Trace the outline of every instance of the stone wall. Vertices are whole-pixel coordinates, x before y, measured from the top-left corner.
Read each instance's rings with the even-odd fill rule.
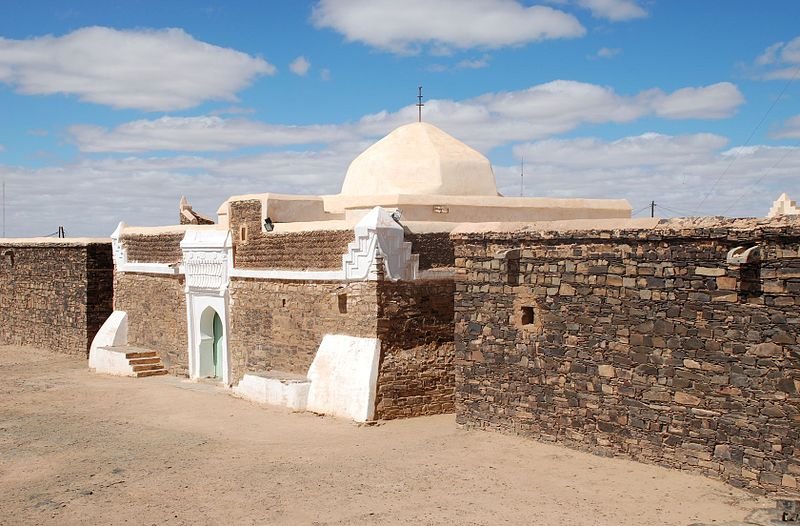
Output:
[[[387,419],[454,412],[454,386],[455,382],[453,332],[453,303],[454,283],[451,279],[442,281],[379,282],[377,290],[378,306],[377,333],[382,343],[382,354],[379,372],[376,402],[376,418]]]
[[[262,372],[272,369],[299,374],[306,373],[325,334],[343,334],[360,337],[375,337],[377,312],[375,283],[365,282],[352,283],[232,279],[230,286],[231,302],[229,348],[232,365],[231,381],[236,384],[247,371]]]
[[[606,454],[623,454],[638,460],[701,472],[751,490],[798,494],[800,448],[800,221],[788,219],[773,220],[666,220],[652,228],[570,232],[454,233],[457,267],[462,276],[455,293],[456,409],[459,424],[529,436]],[[762,262],[740,266],[726,264],[726,252],[733,247],[761,244]]]
[[[280,233],[274,232],[266,233],[262,232],[261,219],[261,203],[258,199],[257,200],[235,201],[230,204],[230,220],[234,250],[234,259],[236,268],[310,270],[342,269],[342,256],[348,252],[348,244],[354,240],[354,230],[313,231]]]
[[[0,240],[0,344],[28,345],[66,353],[88,355],[89,346],[99,328],[112,311],[113,267],[110,242],[75,240],[6,240]]]
[[[188,337],[183,276],[135,273],[116,273],[114,281],[114,309],[126,311],[128,316],[128,340],[131,345],[158,351],[163,364],[173,375],[188,376]]]
[[[184,232],[175,232],[150,235],[134,234],[122,235],[120,240],[123,247],[126,249],[128,262],[135,263],[159,263],[172,264],[182,261],[182,254],[180,243],[184,236]]]
[[[419,254],[419,269],[424,270],[434,268],[440,268],[453,267],[455,258],[453,243],[448,232],[425,233],[414,233],[405,231],[405,241],[412,243],[412,254]]]

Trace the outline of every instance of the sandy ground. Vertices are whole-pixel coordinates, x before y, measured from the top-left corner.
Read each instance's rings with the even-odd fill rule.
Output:
[[[491,433],[457,429],[452,415],[396,421],[366,427],[335,419],[259,406],[233,397],[218,388],[170,377],[135,379],[110,377],[87,372],[85,360],[35,350],[0,346],[0,524],[418,524],[431,525],[514,524],[537,525],[653,525],[726,524],[753,517],[753,510],[774,505],[716,481],[625,460],[603,458],[533,441]]]

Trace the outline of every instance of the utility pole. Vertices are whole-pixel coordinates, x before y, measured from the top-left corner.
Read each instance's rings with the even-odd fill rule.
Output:
[[[654,218],[655,207],[656,205],[655,201],[651,201],[650,205],[651,213],[651,218]]]

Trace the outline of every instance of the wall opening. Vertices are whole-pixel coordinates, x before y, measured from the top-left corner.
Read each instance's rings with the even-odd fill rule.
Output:
[[[246,225],[242,225],[240,228],[240,242],[244,243],[247,242],[248,234],[248,230]]]
[[[521,325],[529,325],[534,323],[534,307],[530,306],[521,306]]]
[[[340,313],[347,313],[347,302],[348,298],[346,293],[340,293],[342,294],[338,294],[338,309]]]

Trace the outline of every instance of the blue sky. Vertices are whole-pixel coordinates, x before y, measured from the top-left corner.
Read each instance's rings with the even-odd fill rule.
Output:
[[[800,1],[569,0],[531,1],[499,0],[333,0],[282,2],[109,1],[85,2],[3,0],[0,21],[0,175],[6,182],[6,235],[42,235],[64,225],[69,235],[108,235],[119,220],[142,225],[174,223],[180,196],[185,194],[198,210],[211,214],[228,195],[247,193],[337,193],[351,158],[394,127],[414,120],[416,87],[424,85],[425,119],[488,155],[502,193],[519,194],[519,162],[525,158],[526,196],[627,198],[636,212],[655,199],[660,215],[763,216],[782,191],[800,200]]]

